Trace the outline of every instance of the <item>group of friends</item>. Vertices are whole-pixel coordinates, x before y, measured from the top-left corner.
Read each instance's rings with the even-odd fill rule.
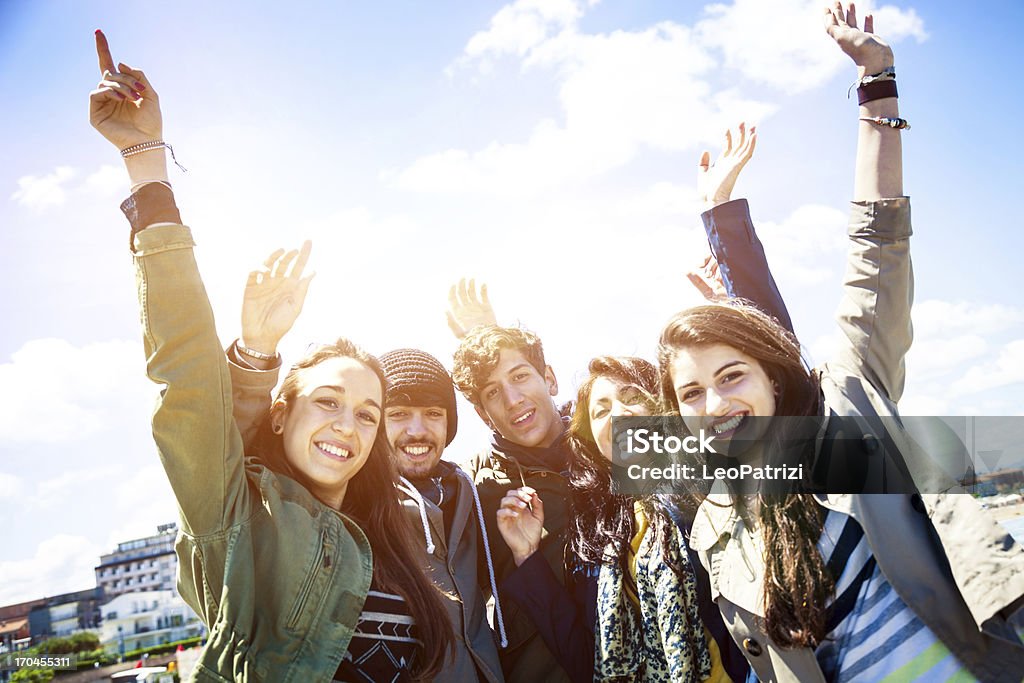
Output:
[[[843,338],[835,358],[815,370],[806,366],[744,201],[730,199],[737,176],[755,150],[757,131],[741,124],[716,162],[701,157],[698,186],[708,208],[702,215],[712,253],[693,281],[716,300],[673,315],[661,334],[656,362],[634,357],[595,357],[573,403],[557,406],[558,385],[537,334],[497,323],[484,291],[462,281],[450,295],[449,324],[460,340],[450,374],[440,359],[412,347],[373,356],[347,339],[313,347],[280,378],[279,343],[299,315],[311,277],[303,274],[311,247],[273,253],[246,281],[241,336],[224,351],[168,178],[158,95],[143,72],[112,60],[105,36],[96,32],[102,81],[91,95],[91,124],[122,152],[133,190],[122,206],[131,226],[149,378],[162,385],[152,431],[180,509],[179,590],[210,630],[193,678],[212,681],[816,681],[943,680],[1022,681],[1024,646],[1014,624],[1024,603],[1024,551],[965,494],[835,494],[796,487],[786,496],[716,484],[704,495],[624,495],[614,487],[612,417],[678,414],[689,430],[707,429],[726,442],[752,416],[897,417],[911,328],[910,212],[902,185],[901,130],[892,49],[873,32],[873,21],[838,3],[824,10],[824,30],[858,67],[858,142],[846,272],[838,318]],[[445,456],[459,425],[457,389],[493,431],[491,443],[472,459]],[[752,465],[772,457],[767,437],[734,457]],[[808,465],[829,456],[826,437],[807,452]]]

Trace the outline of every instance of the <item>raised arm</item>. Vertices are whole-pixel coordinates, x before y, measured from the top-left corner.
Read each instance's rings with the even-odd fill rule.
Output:
[[[746,123],[740,122],[735,137],[731,131],[726,131],[723,151],[712,165],[708,151],[702,154],[698,168],[698,194],[705,207],[702,217],[713,259],[704,261],[700,270],[687,274],[691,281],[707,298],[717,298],[716,285],[719,279],[727,296],[748,300],[779,321],[783,326],[792,331],[793,326],[787,309],[768,265],[762,245],[755,232],[746,199],[731,200],[732,192],[740,173],[752,156],[756,147],[757,135],[756,127],[746,128]]]
[[[148,376],[163,387],[153,419],[153,435],[178,503],[185,533],[199,536],[220,531],[247,514],[249,499],[245,480],[241,443],[230,413],[230,384],[211,308],[192,253],[193,241],[189,229],[181,224],[169,185],[162,147],[125,157],[134,192],[123,207],[131,222]],[[90,120],[93,126],[119,149],[162,139],[162,121],[157,94],[142,72],[120,64],[115,71],[104,34],[97,32],[96,39],[103,80],[90,96]]]
[[[835,362],[846,372],[863,377],[893,402],[898,402],[904,388],[905,374],[904,358],[912,343],[911,307],[913,295],[913,278],[909,247],[911,231],[909,201],[903,194],[901,127],[895,86],[893,50],[873,33],[873,18],[868,14],[860,28],[853,3],[846,9],[838,2],[824,12],[825,30],[857,66],[859,83],[858,138],[853,201],[849,228],[850,244],[842,298],[837,318],[844,337]]]
[[[486,283],[481,283],[478,292],[474,279],[461,278],[458,283],[452,285],[449,292],[447,316],[448,324],[450,329],[457,339],[463,339],[469,331],[478,326],[498,324],[495,313],[489,301]]]
[[[292,327],[302,310],[309,285],[315,273],[302,276],[312,248],[308,240],[299,250],[275,250],[264,262],[264,267],[250,272],[245,287],[242,310],[242,335],[227,351],[233,390],[233,414],[247,452],[251,450],[262,420],[268,413],[271,403],[271,393],[277,383],[281,364],[280,356],[277,351],[278,344]]]

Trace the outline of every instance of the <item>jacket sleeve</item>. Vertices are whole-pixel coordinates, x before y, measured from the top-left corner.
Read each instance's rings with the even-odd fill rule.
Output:
[[[280,371],[280,365],[266,371],[244,366],[239,360],[233,343],[227,350],[227,360],[232,388],[233,412],[234,419],[242,438],[243,445],[245,452],[252,452],[252,448],[263,419],[268,415],[272,402],[271,395],[277,383]]]
[[[135,263],[148,376],[163,387],[153,417],[153,434],[160,456],[178,502],[184,532],[196,536],[218,532],[247,517],[251,498],[246,482],[242,444],[231,413],[231,385],[221,345],[217,337],[212,310],[193,255],[194,242],[188,228],[179,224],[163,224],[145,228],[134,235]]]
[[[525,611],[534,624],[546,645],[573,682],[590,683],[594,675],[595,640],[593,631],[596,614],[596,582],[583,582],[586,596],[574,595],[558,581],[542,552],[536,552],[506,578],[501,587],[502,595],[518,603]],[[588,611],[583,601],[588,601],[592,609]]]
[[[852,203],[849,227],[849,249],[842,297],[837,315],[837,322],[843,334],[834,364],[844,372],[864,378],[877,390],[895,403],[901,398],[905,381],[905,358],[912,341],[911,307],[913,298],[913,277],[909,246],[911,230],[909,197]]]
[[[768,265],[762,245],[754,229],[746,198],[720,204],[701,215],[712,252],[718,262],[728,296],[747,300],[775,319],[790,331],[794,331],[789,313]]]

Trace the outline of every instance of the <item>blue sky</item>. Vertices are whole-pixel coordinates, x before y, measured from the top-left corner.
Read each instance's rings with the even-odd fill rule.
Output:
[[[693,188],[700,150],[718,150],[723,128],[742,119],[758,123],[759,145],[733,196],[747,196],[799,334],[816,362],[828,358],[843,260],[845,207],[852,187],[856,105],[844,96],[855,70],[821,32],[818,2],[741,0],[720,4],[612,0],[520,2],[348,3],[104,3],[101,10],[73,2],[0,2],[0,134],[6,162],[0,168],[1,296],[0,378],[0,605],[92,585],[92,566],[117,542],[148,533],[177,514],[148,433],[154,388],[145,380],[125,222],[116,207],[128,189],[117,153],[87,125],[87,94],[98,80],[92,30],[104,28],[116,59],[145,70],[161,96],[167,138],[190,173],[171,172],[183,218],[195,230],[200,261],[225,343],[235,336],[245,274],[275,248],[313,238],[315,279],[304,316],[282,350],[293,357],[307,342],[345,334],[376,352],[412,344],[448,360],[455,345],[443,321],[447,286],[464,273],[487,279],[501,321],[520,322],[541,334],[567,399],[591,356],[601,353],[652,355],[659,327],[674,310],[694,302],[683,275],[703,249]],[[896,3],[877,11],[876,29],[894,43],[903,114],[914,126],[904,137],[906,188],[914,201],[917,339],[908,362],[907,414],[1020,415],[1024,404],[1024,307],[1018,296],[1024,239],[1015,204],[1021,192],[1021,95],[1015,86],[1024,64],[1017,34],[1024,7],[1010,0],[978,10],[964,2]],[[464,406],[454,457],[465,457],[482,447],[486,432]]]

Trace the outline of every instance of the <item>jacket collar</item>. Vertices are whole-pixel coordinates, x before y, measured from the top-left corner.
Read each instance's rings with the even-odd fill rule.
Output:
[[[698,508],[690,534],[689,544],[695,551],[706,552],[723,540],[735,535],[737,524],[742,524],[742,520],[734,504],[734,494],[730,493],[727,486],[720,480],[716,480],[707,495]]]
[[[514,459],[519,466],[525,469],[542,469],[561,473],[567,471],[570,451],[568,444],[567,437],[568,418],[563,418],[563,431],[551,446],[528,447],[513,442],[496,433],[492,433],[492,452],[506,458]]]

